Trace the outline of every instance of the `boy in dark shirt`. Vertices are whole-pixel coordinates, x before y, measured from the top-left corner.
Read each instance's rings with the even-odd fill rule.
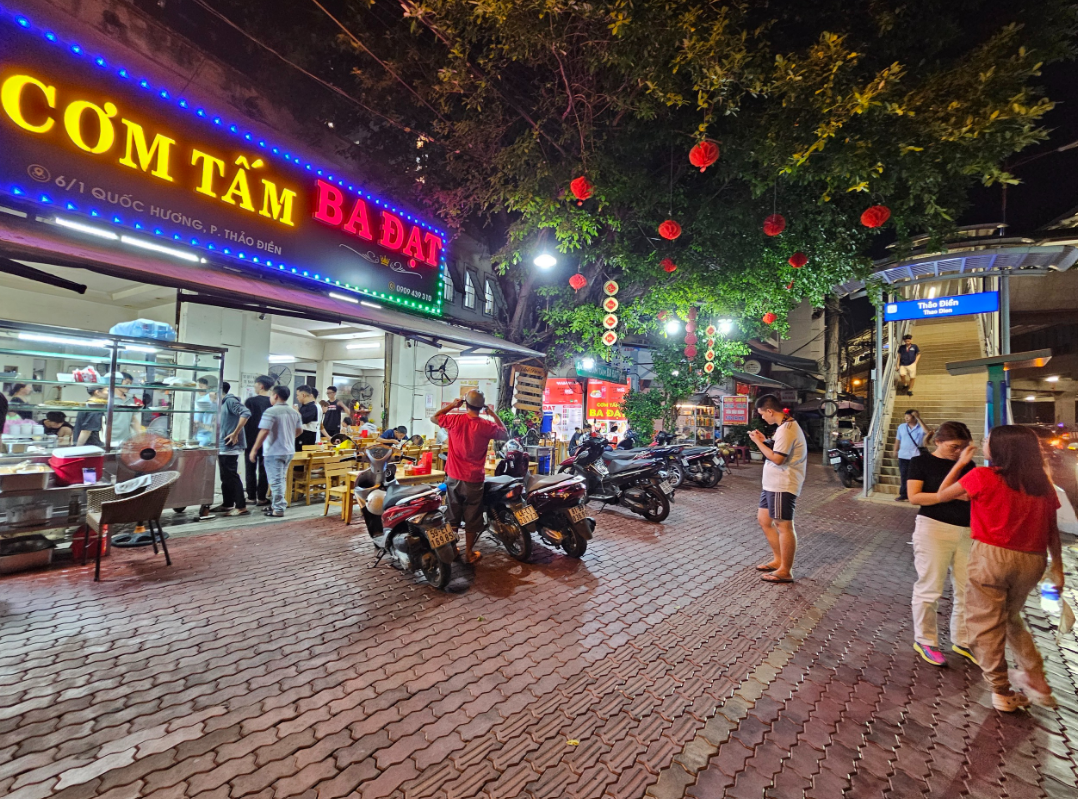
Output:
[[[246,474],[245,486],[248,500],[258,506],[268,506],[268,480],[262,453],[259,449],[253,462],[250,456],[257,434],[262,415],[271,404],[270,391],[276,383],[269,375],[262,375],[255,379],[255,396],[248,398],[243,404],[252,413],[247,426],[254,432],[247,436],[247,449],[245,454]]]

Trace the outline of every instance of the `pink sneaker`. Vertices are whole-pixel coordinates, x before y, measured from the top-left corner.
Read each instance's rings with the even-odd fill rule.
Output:
[[[927,662],[938,667],[947,667],[947,662],[943,654],[939,649],[926,645],[915,642],[913,649]]]

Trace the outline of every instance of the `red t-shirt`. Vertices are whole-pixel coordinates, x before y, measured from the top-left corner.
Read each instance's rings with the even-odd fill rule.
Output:
[[[500,426],[488,419],[473,416],[467,413],[450,413],[442,416],[439,421],[439,425],[448,432],[449,446],[446,468],[447,477],[467,482],[482,483],[485,479],[485,462],[488,445],[491,440],[496,439],[501,430]]]
[[[1042,554],[1047,552],[1050,525],[1060,504],[1055,491],[1047,496],[1032,496],[1011,489],[997,472],[989,467],[977,467],[959,480],[971,500],[971,527],[973,539],[995,546],[1018,551]]]

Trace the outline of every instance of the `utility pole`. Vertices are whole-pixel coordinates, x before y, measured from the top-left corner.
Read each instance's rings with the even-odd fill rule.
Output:
[[[841,309],[839,299],[833,295],[828,295],[825,304],[826,339],[825,344],[825,366],[824,370],[826,387],[825,398],[837,402],[839,398],[839,361],[840,339],[839,332]],[[832,447],[835,438],[834,434],[837,429],[837,414],[830,417],[824,417],[822,451],[822,461],[825,466],[829,464],[827,450]]]

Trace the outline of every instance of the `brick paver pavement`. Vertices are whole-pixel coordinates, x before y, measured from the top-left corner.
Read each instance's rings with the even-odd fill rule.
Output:
[[[463,571],[453,593],[440,593],[383,565],[371,570],[372,550],[360,523],[347,529],[334,519],[277,524],[174,540],[172,569],[146,551],[118,552],[108,559],[100,585],[79,567],[0,580],[0,797],[105,797],[440,797],[751,797],[1076,796],[1078,646],[1072,638],[1057,647],[1040,607],[1029,607],[1062,709],[997,715],[976,669],[954,657],[945,671],[920,662],[910,648],[909,594],[913,579],[910,506],[857,502],[814,466],[799,511],[798,583],[788,586],[763,585],[753,567],[767,552],[754,520],[760,473],[753,467],[735,471],[714,491],[682,491],[666,524],[655,525],[607,511],[581,563],[537,547],[539,564],[516,564],[489,542],[475,576]]]

